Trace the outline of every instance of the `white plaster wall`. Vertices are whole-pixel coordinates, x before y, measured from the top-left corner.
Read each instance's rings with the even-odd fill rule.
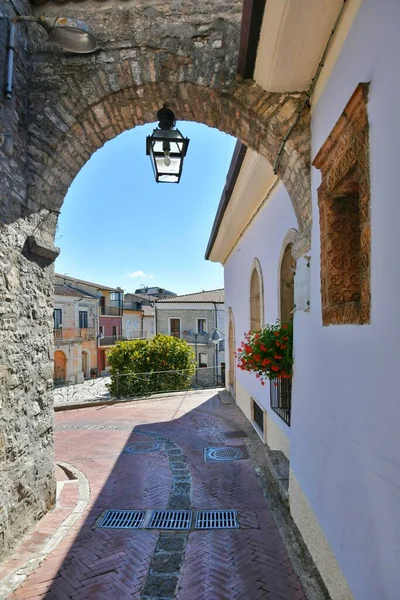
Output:
[[[399,116],[400,76],[398,61],[400,54],[400,2],[396,0],[364,0],[317,106],[313,107],[312,146],[313,158],[326,139],[358,83],[371,81],[368,108],[370,131],[372,249],[372,312],[370,326],[321,326],[319,226],[316,190],[320,182],[320,172],[314,169],[312,175],[313,199],[313,219],[311,273],[311,311],[296,314],[295,365],[293,424],[291,435],[291,467],[324,532],[356,600],[398,600],[400,593],[400,411],[398,384],[400,321],[398,314],[400,291],[399,235],[400,227],[399,171],[400,157],[400,120]]]
[[[281,183],[275,190],[240,241],[234,249],[224,265],[225,289],[225,304],[227,308],[231,307],[234,315],[236,339],[236,349],[244,338],[244,333],[250,330],[249,291],[251,270],[254,258],[258,258],[262,269],[264,284],[264,323],[275,323],[279,316],[278,305],[278,264],[283,241],[287,232],[292,228],[297,228],[296,220],[290,199],[284,187]],[[250,396],[254,398],[262,408],[268,411],[268,420],[272,420],[290,440],[291,430],[273,411],[269,410],[270,399],[269,394],[269,388],[267,384],[263,387],[253,374],[236,369],[237,391],[237,403],[249,419],[250,412]],[[227,312],[225,322],[229,324],[229,316]],[[280,439],[275,435],[274,440]],[[226,357],[228,361],[228,351]]]

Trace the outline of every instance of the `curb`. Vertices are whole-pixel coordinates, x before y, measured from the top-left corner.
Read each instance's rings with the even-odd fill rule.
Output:
[[[86,508],[90,498],[90,486],[87,478],[84,473],[71,464],[66,462],[59,461],[55,463],[67,472],[71,473],[78,483],[78,501],[73,511],[65,519],[57,530],[46,542],[36,557],[28,560],[22,567],[19,567],[8,575],[4,580],[0,582],[0,600],[5,600],[12,594],[15,589],[21,585],[24,581],[47,557],[58,545],[65,537],[77,520],[79,520]]]

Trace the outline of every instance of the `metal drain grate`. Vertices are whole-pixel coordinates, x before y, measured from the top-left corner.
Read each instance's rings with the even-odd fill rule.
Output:
[[[239,528],[238,518],[236,510],[207,510],[203,511],[198,511],[195,524],[195,529],[228,529]]]
[[[221,448],[206,448],[204,451],[204,460],[222,461],[226,461],[237,460],[243,457],[243,452],[240,448],[230,447],[223,447]]]
[[[145,515],[145,511],[129,510],[107,510],[97,527],[104,528],[134,529],[140,528],[143,522]]]
[[[188,510],[155,510],[152,514],[148,528],[153,529],[183,530],[187,530],[191,528],[192,520],[192,511]]]
[[[149,452],[158,451],[162,449],[162,443],[158,442],[135,442],[137,443],[132,443],[127,446],[123,451],[125,453],[132,453]]]

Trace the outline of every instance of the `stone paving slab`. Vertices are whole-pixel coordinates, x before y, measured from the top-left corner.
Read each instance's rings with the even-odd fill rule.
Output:
[[[264,446],[235,404],[222,402],[217,393],[202,392],[191,395],[179,395],[136,402],[89,408],[57,413],[55,421],[56,457],[58,462],[65,461],[84,473],[90,483],[90,497],[83,518],[71,523],[69,530],[48,555],[8,597],[12,600],[34,599],[59,600],[113,599],[160,600],[258,600],[321,600],[326,597],[310,574],[297,560],[295,569],[268,501],[270,490],[260,485],[258,460],[265,456]],[[160,509],[237,509],[241,528],[233,530],[174,532],[143,529],[100,529],[95,526],[103,511],[110,508],[143,510]],[[225,463],[204,462],[204,447],[243,447],[245,442],[249,458]],[[58,504],[60,510],[71,511],[74,502],[78,504],[73,492],[73,481],[60,488]],[[49,536],[57,524],[49,513],[37,527],[42,536]],[[155,443],[155,451],[126,451],[138,442]],[[27,542],[30,552],[35,552],[35,537]],[[40,543],[48,543],[41,536]]]

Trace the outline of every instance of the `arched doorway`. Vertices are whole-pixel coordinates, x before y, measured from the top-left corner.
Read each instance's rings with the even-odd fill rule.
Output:
[[[236,393],[236,371],[235,348],[235,332],[233,316],[231,308],[229,310],[229,324],[228,335],[229,357],[228,385],[229,390],[234,397]]]
[[[89,368],[90,366],[89,355],[87,351],[82,351],[82,370],[84,378],[88,378],[89,376]]]
[[[60,351],[55,351],[54,356],[54,382],[60,383],[66,381],[66,366],[67,360],[64,352]]]

